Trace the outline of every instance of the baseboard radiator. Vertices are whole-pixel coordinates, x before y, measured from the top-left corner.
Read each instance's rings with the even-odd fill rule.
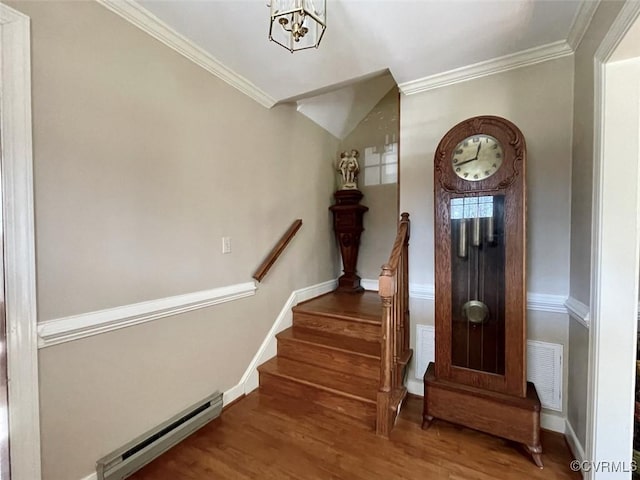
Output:
[[[123,480],[141,468],[209,422],[219,416],[222,410],[223,396],[221,392],[217,392],[188,408],[108,455],[97,461],[96,467],[98,480]]]

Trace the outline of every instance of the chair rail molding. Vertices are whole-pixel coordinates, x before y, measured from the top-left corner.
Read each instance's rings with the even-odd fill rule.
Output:
[[[566,301],[565,305],[570,316],[581,324],[588,329],[590,325],[590,317],[589,306],[581,302],[573,297],[569,296]]]
[[[528,292],[527,297],[527,310],[542,311],[556,313],[567,313],[566,301],[567,297],[563,295],[545,294],[540,293]],[[421,284],[413,283],[409,285],[410,298],[431,301],[435,301],[435,288],[433,284]],[[367,290],[378,291],[378,279],[361,279],[361,285]]]
[[[31,105],[31,65],[30,18],[0,2],[0,34],[2,39],[0,50],[2,61],[0,73],[1,94],[0,125],[2,140],[2,183],[4,236],[7,351],[7,364],[9,411],[9,430],[11,477],[15,480],[37,480],[41,479],[37,333],[34,211],[33,202],[32,130]]]
[[[102,310],[50,320],[43,321],[38,324],[39,347],[43,348],[148,322],[162,318],[204,308],[254,295],[257,287],[253,281],[196,292]]]
[[[96,0],[103,6],[161,42],[194,63],[222,80],[267,108],[273,107],[276,102],[272,97],[245,78],[232,70],[154,15],[134,0]]]

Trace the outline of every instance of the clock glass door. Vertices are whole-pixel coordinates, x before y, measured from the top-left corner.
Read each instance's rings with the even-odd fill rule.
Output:
[[[501,375],[505,374],[505,292],[504,195],[455,198],[450,199],[451,253],[452,346],[451,351],[453,366],[466,368]]]

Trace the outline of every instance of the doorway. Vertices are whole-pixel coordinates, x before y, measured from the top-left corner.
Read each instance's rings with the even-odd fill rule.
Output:
[[[591,479],[629,478],[631,474],[637,322],[640,227],[640,43],[640,3],[627,1],[595,55],[595,150],[592,232],[591,315],[587,427],[586,458],[594,463],[586,477]],[[617,462],[616,469],[606,468],[604,462]]]

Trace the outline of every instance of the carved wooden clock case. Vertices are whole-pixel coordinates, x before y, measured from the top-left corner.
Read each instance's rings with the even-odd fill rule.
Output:
[[[526,380],[526,286],[525,282],[526,228],[525,140],[519,129],[509,121],[496,116],[478,116],[455,125],[443,138],[436,149],[434,165],[435,213],[435,317],[436,343],[435,362],[428,366],[424,379],[424,399],[423,428],[427,428],[435,417],[506,438],[526,445],[536,464],[542,468],[540,433],[540,403],[534,385]]]

